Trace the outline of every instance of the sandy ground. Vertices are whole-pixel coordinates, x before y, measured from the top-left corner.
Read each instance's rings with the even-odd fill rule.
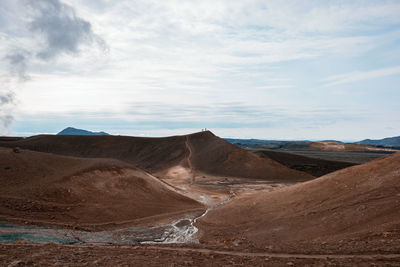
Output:
[[[269,192],[282,187],[294,184],[294,183],[270,181],[251,179],[244,179],[232,177],[217,176],[213,176],[199,173],[193,174],[186,168],[179,166],[170,170],[171,174],[159,179],[175,188],[177,192],[196,200],[208,207],[218,206],[222,203],[225,203],[235,197],[254,194],[262,191]]]
[[[179,164],[159,173],[155,174],[158,178],[178,193],[195,200],[205,205],[210,210],[225,204],[234,198],[240,196],[249,195],[262,192],[269,192],[282,187],[295,184],[295,182],[284,181],[280,182],[274,179],[270,181],[263,179],[245,179],[238,177],[214,175],[204,172],[195,167],[193,163],[193,149],[190,140],[186,137],[185,145],[188,152],[187,156]]]

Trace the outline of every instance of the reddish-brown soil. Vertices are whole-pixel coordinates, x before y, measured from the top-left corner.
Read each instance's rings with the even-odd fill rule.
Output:
[[[269,154],[264,158],[230,144],[207,131],[190,135],[161,138],[145,138],[110,136],[37,136],[25,139],[0,138],[0,221],[34,224],[61,227],[74,227],[86,230],[120,230],[127,226],[149,227],[184,218],[188,213],[201,215],[207,206],[208,212],[195,223],[199,230],[200,244],[162,245],[118,245],[112,246],[36,244],[29,244],[18,241],[12,244],[0,244],[0,266],[40,265],[44,266],[65,265],[96,265],[111,266],[122,265],[145,266],[279,266],[305,265],[309,266],[400,265],[400,152],[369,163],[340,170],[311,181],[285,187],[296,182],[313,179],[311,175],[296,170],[297,165],[317,165],[311,174],[342,166],[338,163],[318,161],[281,154]],[[160,176],[155,177],[141,168]],[[3,233],[12,233],[11,228]],[[204,206],[193,199],[204,202]]]
[[[339,254],[289,254],[262,252],[256,253],[231,251],[221,248],[188,247],[176,246],[171,247],[159,246],[92,246],[70,245],[56,245],[52,244],[42,245],[20,244],[0,244],[0,265],[5,266],[54,266],[58,265],[65,266],[176,266],[281,266],[399,266],[400,255],[390,254],[359,255]]]
[[[31,222],[37,224],[48,224],[64,226],[78,226],[93,229],[100,229],[106,227],[113,227],[123,224],[131,225],[144,223],[149,220],[153,223],[159,219],[190,211],[201,211],[205,208],[199,203],[176,192],[172,188],[145,172],[127,163],[110,159],[92,159],[60,156],[52,154],[23,150],[17,153],[7,148],[0,148],[0,220],[7,221]]]
[[[235,146],[207,131],[184,136],[177,136],[162,138],[148,138],[117,136],[78,136],[44,135],[35,136],[20,140],[0,141],[0,146],[17,147],[31,150],[79,157],[112,158],[130,163],[153,174],[157,173],[163,174],[171,168],[178,166],[182,166],[196,172],[214,175],[281,181],[303,181],[315,178],[306,173],[290,169],[270,159],[262,158],[248,151]]]
[[[316,177],[319,177],[332,172],[349,167],[356,165],[355,163],[336,161],[327,160],[308,157],[285,152],[276,151],[268,150],[257,150],[252,152],[262,157],[269,158],[282,164],[289,168],[308,173]]]
[[[344,169],[324,176],[317,179],[288,187],[268,193],[256,194],[237,198],[225,205],[211,211],[197,223],[201,233],[201,241],[208,243],[228,243],[259,248],[274,247],[286,248],[299,246],[306,248],[315,246],[321,248],[325,244],[339,244],[344,247],[348,243],[347,251],[393,250],[399,252],[400,248],[400,152],[365,164]]]
[[[184,137],[179,136],[164,138],[148,138],[121,136],[87,136],[65,135],[38,135],[15,141],[0,141],[0,146],[13,147],[18,147],[31,150],[69,156],[93,158],[111,158],[121,160],[135,165],[141,168],[152,172],[160,169],[164,169],[171,165],[177,165],[186,155],[186,151],[184,145]]]

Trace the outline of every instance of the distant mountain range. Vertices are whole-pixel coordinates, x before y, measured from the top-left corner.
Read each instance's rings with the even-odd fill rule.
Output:
[[[289,149],[287,150],[296,149],[308,149],[310,145],[313,142],[309,141],[287,141],[271,140],[249,139],[238,139],[226,138],[225,140],[235,145],[240,146],[240,147],[250,149],[248,148],[261,149]]]
[[[368,139],[361,141],[352,143],[350,142],[343,142],[335,140],[331,140],[317,141],[314,142],[306,140],[302,141],[285,141],[271,140],[249,139],[238,139],[226,138],[225,140],[240,147],[250,149],[294,150],[305,150],[314,149],[321,150],[319,149],[328,150],[374,150],[370,147],[387,148],[400,149],[400,135],[399,137],[383,138],[385,139],[375,140]]]
[[[111,135],[105,132],[93,132],[81,129],[77,129],[72,127],[68,127],[58,133],[57,135]]]
[[[381,139],[374,140],[370,139],[366,139],[359,142],[356,142],[360,144],[379,146],[392,147],[399,147],[400,145],[400,136],[396,136],[398,137],[392,137]]]

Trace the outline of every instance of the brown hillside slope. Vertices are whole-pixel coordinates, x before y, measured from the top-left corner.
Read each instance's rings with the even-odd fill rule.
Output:
[[[365,241],[372,236],[378,236],[378,242],[386,241],[393,235],[391,240],[398,242],[400,235],[400,152],[362,165],[348,168],[332,173],[311,181],[291,186],[265,194],[258,194],[236,199],[221,207],[211,211],[198,222],[202,234],[201,241],[206,242],[240,239],[246,240],[258,247],[263,247],[284,243],[296,246],[298,241],[306,241],[312,243],[335,242],[352,238],[360,238]],[[397,249],[395,246],[386,245],[385,248]]]
[[[184,136],[176,136],[161,138],[149,138],[118,136],[73,136],[51,135],[40,135],[16,141],[0,141],[0,146],[19,147],[36,151],[47,152],[64,155],[82,157],[111,158],[118,159],[135,165],[151,173],[159,173],[179,165],[193,169],[197,172],[216,175],[274,180],[301,181],[312,179],[311,175],[290,169],[270,159],[264,159],[248,151],[235,146],[207,131]]]
[[[23,150],[19,153],[14,153],[10,148],[0,148],[0,220],[36,222],[40,224],[51,224],[89,226],[130,222],[134,224],[145,218],[161,215],[166,216],[170,214],[192,210],[202,210],[203,206],[197,202],[181,195],[171,190],[156,178],[129,164],[115,160],[105,159],[88,159],[59,156],[51,154]]]
[[[202,172],[219,175],[226,176],[256,178],[272,180],[302,181],[312,179],[314,177],[303,172],[295,171],[284,166],[273,160],[260,157],[246,150],[233,145],[226,141],[213,135],[211,132],[206,132],[188,135],[188,144],[192,147],[193,153],[192,160],[193,168]]]
[[[120,160],[134,164],[139,167],[148,171],[152,172],[156,170],[163,169],[170,165],[178,164],[187,153],[183,145],[186,138],[179,136],[164,138],[150,138],[119,136],[89,136],[67,135],[39,135],[16,141],[0,141],[0,146],[9,147],[18,147],[35,151],[50,153],[69,156],[95,158],[111,158]]]

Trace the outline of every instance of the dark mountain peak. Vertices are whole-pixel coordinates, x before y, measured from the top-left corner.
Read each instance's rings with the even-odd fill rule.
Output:
[[[93,132],[81,129],[77,129],[72,127],[68,127],[58,133],[57,135],[109,135],[108,133],[104,132]]]
[[[400,146],[400,136],[395,136],[397,137],[391,137],[380,139],[375,139],[377,140],[371,139],[366,139],[358,142],[356,143],[368,145],[382,146],[395,147]]]

